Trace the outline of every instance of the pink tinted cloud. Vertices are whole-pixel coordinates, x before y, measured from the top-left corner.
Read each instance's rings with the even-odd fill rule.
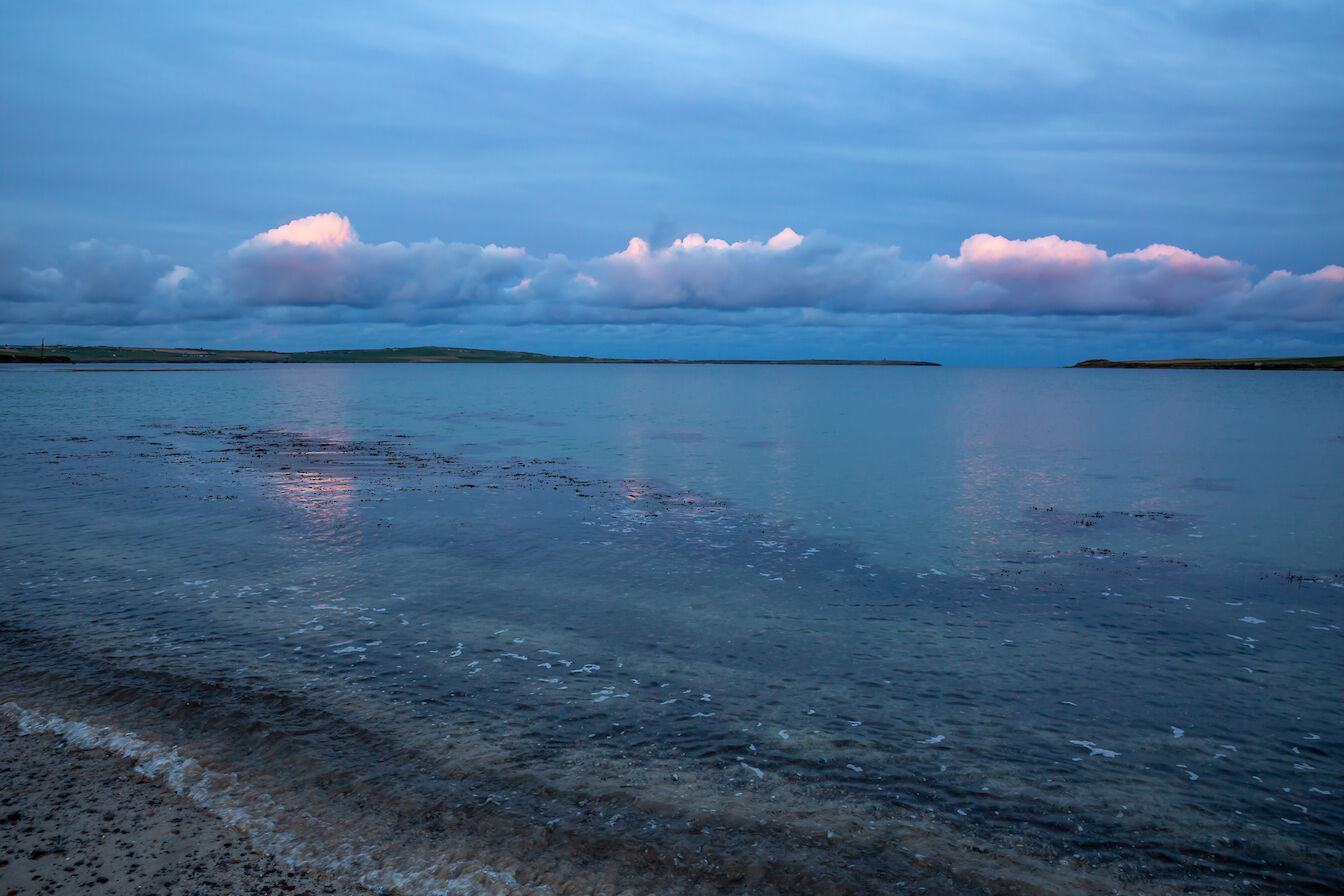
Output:
[[[1007,277],[1038,276],[1043,271],[1070,272],[1088,269],[1105,260],[1107,254],[1095,246],[1062,239],[1054,235],[1024,240],[1013,240],[1003,237],[980,233],[963,240],[958,256],[934,255],[933,261],[954,269],[971,268]]]
[[[292,220],[288,223],[255,236],[241,245],[255,247],[283,245],[310,246],[331,249],[335,249],[358,242],[358,238],[347,217],[330,212]]]
[[[436,239],[407,245],[395,242],[372,244],[361,241],[347,218],[331,213],[305,217],[250,238],[230,251],[224,276],[230,288],[244,305],[383,308],[396,315],[415,315],[423,308],[497,303],[507,300],[506,287],[516,287],[535,265],[524,249],[456,243],[446,244]]]
[[[1309,276],[1277,272],[1254,284],[1244,263],[1163,244],[1112,254],[1095,245],[1051,235],[1020,240],[981,232],[965,239],[955,255],[936,254],[925,261],[904,259],[897,248],[802,236],[788,227],[766,240],[733,241],[691,233],[657,249],[636,236],[620,251],[578,263],[557,255],[537,259],[521,248],[439,242],[366,244],[360,240],[346,218],[331,213],[302,218],[249,239],[230,252],[227,281],[244,304],[312,307],[343,306],[405,320],[442,320],[481,317],[503,321],[676,322],[721,320],[746,314],[794,320],[915,313],[940,315],[1194,317],[1339,320],[1344,270],[1334,265]]]
[[[1017,314],[1136,314],[1166,316],[1196,313],[1231,304],[1249,287],[1245,265],[1216,256],[1205,257],[1178,247],[1156,244],[1139,250],[1111,255],[1095,245],[1049,236],[1023,240],[980,234],[965,239],[958,256],[936,255],[915,276],[931,293],[923,310]]]
[[[1022,240],[983,233],[966,238],[957,253],[907,261],[896,248],[783,229],[770,239],[733,241],[691,233],[659,249],[636,237],[621,251],[585,260],[532,256],[524,248],[439,241],[365,243],[345,217],[329,213],[301,218],[251,237],[228,251],[218,271],[195,271],[139,249],[92,242],[77,244],[57,259],[29,262],[17,248],[0,245],[0,321],[45,319],[134,320],[260,315],[264,318],[306,323],[344,321],[426,324],[450,322],[628,324],[648,323],[815,326],[897,326],[904,316],[1009,320],[1075,317],[1081,326],[1111,326],[1107,319],[1146,320],[1169,327],[1326,327],[1344,332],[1344,267],[1333,265],[1302,275],[1277,270],[1257,282],[1244,263],[1163,244],[1113,254],[1095,245],[1051,235]]]

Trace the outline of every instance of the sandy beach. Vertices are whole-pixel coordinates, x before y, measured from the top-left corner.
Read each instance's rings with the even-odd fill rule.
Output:
[[[239,894],[304,896],[368,896],[372,891],[313,872],[292,870],[252,846],[246,835],[195,804],[135,771],[134,762],[99,750],[82,750],[65,743],[61,736],[44,733],[22,734],[12,721],[0,719],[0,894],[11,896],[69,893],[118,894],[172,894],[176,896]]]

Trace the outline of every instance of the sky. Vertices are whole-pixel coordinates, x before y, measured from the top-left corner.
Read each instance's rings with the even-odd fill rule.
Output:
[[[1058,365],[1095,357],[1344,355],[1344,3],[1229,0],[828,3],[519,3],[103,3],[7,4],[0,23],[0,344],[68,343],[298,350],[434,344],[618,357],[893,358],[960,364]]]

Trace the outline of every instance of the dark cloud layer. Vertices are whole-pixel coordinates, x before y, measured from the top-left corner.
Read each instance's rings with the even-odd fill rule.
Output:
[[[997,326],[1086,329],[1106,320],[1111,327],[1162,327],[1215,332],[1252,324],[1259,331],[1289,332],[1309,327],[1336,339],[1344,332],[1344,267],[1332,265],[1302,275],[1279,270],[1259,277],[1245,263],[1162,244],[1118,253],[1051,235],[1021,241],[979,233],[964,240],[956,253],[909,260],[897,248],[844,241],[821,234],[802,236],[787,228],[768,240],[731,242],[690,234],[658,249],[636,237],[620,252],[579,260],[516,248],[439,241],[366,243],[342,216],[331,213],[302,218],[251,238],[221,254],[215,270],[199,272],[142,249],[90,241],[39,264],[12,244],[0,246],[0,327],[8,334],[56,323],[88,329],[228,320],[240,330],[259,324],[298,329],[331,324],[421,327],[451,324],[549,328],[689,326],[814,328],[939,328],[959,319]]]

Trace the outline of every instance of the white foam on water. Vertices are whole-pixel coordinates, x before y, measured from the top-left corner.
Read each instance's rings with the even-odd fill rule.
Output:
[[[1081,746],[1089,750],[1089,756],[1095,756],[1099,755],[1107,758],[1116,758],[1119,754],[1118,752],[1098,747],[1095,742],[1079,740],[1070,740],[1069,743],[1074,745]]]
[[[1244,616],[1239,621],[1251,624],[1263,624],[1265,620],[1251,616]]]
[[[242,781],[237,774],[214,771],[175,747],[142,738],[135,734],[31,710],[10,702],[0,705],[0,716],[12,721],[22,734],[49,733],[62,737],[67,744],[81,750],[97,749],[135,761],[135,771],[188,799],[249,836],[255,846],[291,869],[308,868],[343,876],[377,892],[388,892],[414,896],[493,896],[500,893],[541,896],[554,893],[550,887],[526,885],[507,872],[494,870],[475,862],[434,863],[417,857],[407,857],[403,866],[394,868],[374,854],[377,847],[329,825],[329,836],[316,843],[286,825],[286,816],[294,814],[277,800]]]

